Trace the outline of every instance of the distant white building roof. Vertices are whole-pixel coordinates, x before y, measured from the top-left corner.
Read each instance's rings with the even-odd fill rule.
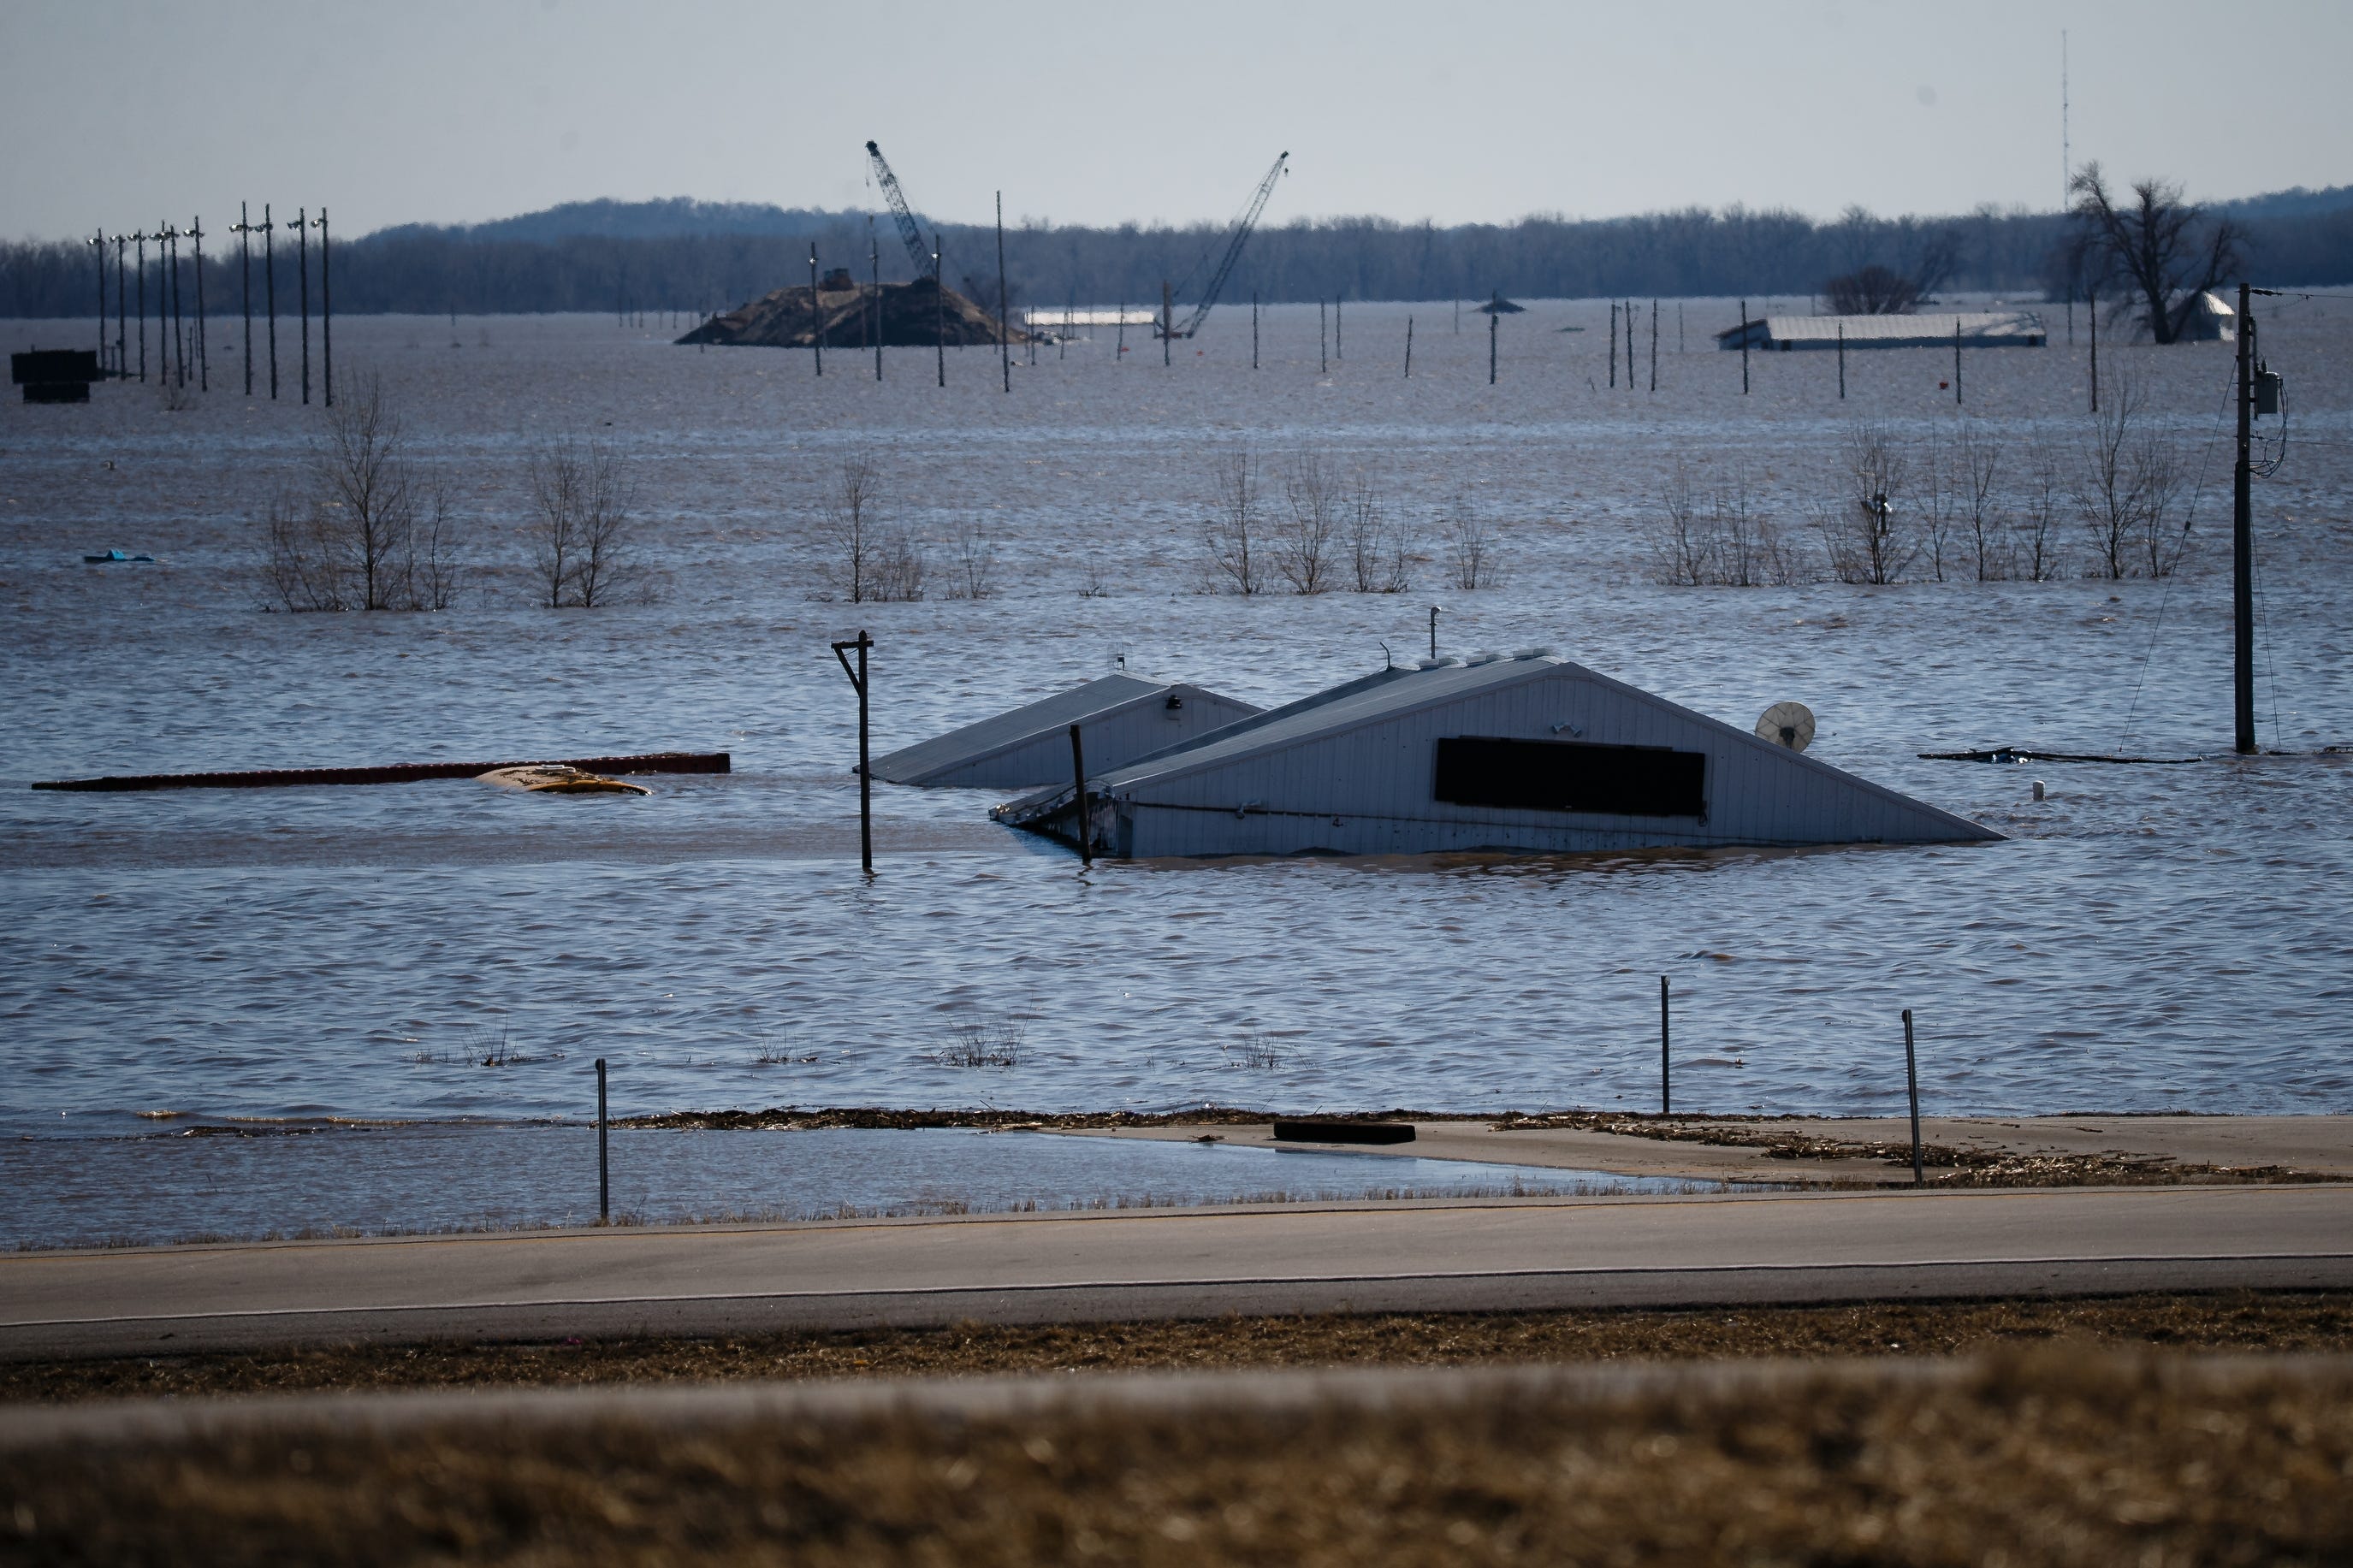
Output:
[[[1541,650],[1440,661],[1350,685],[1123,766],[1089,770],[1089,837],[1105,853],[1139,858],[1305,853],[1407,854],[1477,850],[1560,853],[1653,847],[1967,842],[2000,837],[1981,826]],[[998,819],[1075,842],[1074,788],[1065,783],[999,807]]]
[[[1769,316],[1750,321],[1744,331],[1750,350],[1835,349],[1842,338],[1849,348],[1951,347],[1957,332],[1968,347],[2044,346],[2048,334],[2041,317],[2032,311],[2006,311],[1825,316]],[[1736,326],[1716,334],[1720,348],[1737,352],[1743,345],[1744,329]]]

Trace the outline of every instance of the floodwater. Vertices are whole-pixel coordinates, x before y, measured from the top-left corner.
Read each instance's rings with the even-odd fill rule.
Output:
[[[1494,1110],[1656,1103],[1658,977],[1672,979],[1679,1108],[1883,1113],[1903,1101],[1902,1008],[1916,1015],[1923,1101],[1936,1111],[2353,1111],[2353,755],[2351,639],[2353,300],[2273,301],[2263,352],[2288,380],[2290,443],[2256,493],[2262,602],[2258,701],[2267,756],[2175,767],[1950,764],[1914,753],[1982,745],[2227,757],[2230,730],[2228,345],[2102,349],[2147,395],[2144,422],[2182,458],[2192,526],[2174,577],[2092,581],[2079,537],[2062,580],[1767,587],[1661,587],[1644,541],[1678,460],[1715,486],[1743,471],[1756,503],[1809,548],[1847,426],[1880,419],[1915,446],[1970,418],[1995,438],[2010,501],[2041,453],[2080,456],[2084,346],[1972,353],[1957,412],[1941,350],[1851,354],[1843,405],[1829,354],[1737,356],[1709,349],[1731,301],[1666,302],[1653,395],[1645,306],[1635,393],[1606,383],[1607,304],[1539,301],[1502,323],[1492,386],[1484,319],[1441,305],[1347,307],[1344,358],[1319,372],[1314,310],[1269,310],[1253,373],[1247,308],[1223,308],[1167,369],[1143,334],[1048,349],[1002,393],[993,352],[893,352],[878,384],[871,354],[674,349],[670,331],[586,318],[339,321],[336,364],[375,372],[468,537],[469,584],[446,614],[265,614],[256,521],[272,495],[299,493],[321,414],[293,400],[293,325],[280,322],[281,397],[241,396],[236,321],[215,322],[211,394],[175,412],[149,386],[100,386],[90,407],[0,406],[0,1127],[42,1136],[139,1132],[138,1115],[517,1121],[591,1112],[593,1058],[609,1061],[615,1113],[779,1105]],[[878,751],[1124,665],[1277,702],[1426,649],[1431,605],[1447,651],[1541,645],[1740,725],[1785,698],[1819,713],[1818,756],[1999,828],[1989,847],[1521,859],[1094,866],[989,823],[986,795],[879,790],[874,879],[856,865],[855,706],[828,638],[871,630]],[[1203,593],[1213,468],[1247,443],[1276,468],[1307,450],[1370,483],[1424,556],[1405,595]],[[379,788],[100,795],[29,792],[32,780],[99,773],[668,750],[729,750],[731,776],[654,779],[649,798],[522,798],[464,780]],[[532,605],[522,463],[533,443],[568,431],[609,443],[633,476],[648,572],[634,604],[562,613]],[[853,454],[879,465],[885,516],[924,542],[934,590],[920,604],[828,603],[816,524],[823,486]],[[1448,584],[1440,515],[1467,504],[1500,539],[1501,581],[1473,592]],[[1018,1037],[1010,1067],[947,1066],[954,1025],[976,1016]],[[992,597],[945,597],[959,536],[994,549]],[[88,324],[16,322],[11,346],[82,342]],[[155,566],[84,566],[110,546],[160,556]]]
[[[1131,1207],[1255,1202],[1683,1192],[1716,1184],[1366,1153],[957,1130],[754,1131],[621,1130],[610,1134],[608,1177],[612,1216],[641,1224],[811,1219],[879,1215]],[[21,1138],[0,1143],[0,1187],[11,1194],[0,1242],[22,1247],[150,1243],[282,1235],[508,1229],[593,1223],[598,1216],[597,1157],[593,1128],[438,1125],[380,1128],[304,1126],[129,1138]]]

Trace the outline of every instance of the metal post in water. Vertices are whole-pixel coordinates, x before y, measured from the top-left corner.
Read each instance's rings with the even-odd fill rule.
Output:
[[[996,193],[996,219],[997,258],[999,265],[999,321],[1001,371],[1004,393],[1010,394],[1010,346],[1008,331],[1008,310],[1002,214],[1002,195],[1000,190]]]
[[[200,391],[208,392],[208,337],[202,246],[203,233],[200,216],[192,220],[191,237],[194,249],[194,267],[196,290],[197,358]]]
[[[1912,1158],[1915,1186],[1925,1185],[1913,1015],[1907,1007],[1902,1014],[1905,1040],[1907,1088],[1909,1100]]]
[[[2251,287],[2242,281],[2239,290],[2236,352],[2236,455],[2233,478],[2233,632],[2234,751],[2242,756],[2257,752],[2254,709],[2252,514],[2252,441],[2254,402],[2254,332],[2251,311]]]
[[[1661,1115],[1671,1114],[1670,982],[1668,975],[1661,975],[1660,985],[1661,1099]]]
[[[1490,385],[1495,384],[1497,376],[1500,310],[1490,310]],[[1499,292],[1491,303],[1500,303]],[[1612,362],[1614,366],[1614,349]]]
[[[1074,806],[1077,839],[1083,865],[1092,866],[1092,849],[1081,724],[1073,721],[1069,727],[1074,773]]]
[[[1740,302],[1741,357],[1743,379],[1743,395],[1748,395],[1750,389],[1750,383],[1748,320],[1745,300]]]
[[[1843,326],[1841,321],[1837,328],[1837,362],[1839,397],[1842,402],[1846,397],[1846,371]]]
[[[1962,403],[1962,336],[1960,318],[1957,312],[1954,340],[1954,389],[1957,406]]]
[[[944,249],[939,233],[934,230],[933,258],[934,265],[935,307],[935,349],[937,359],[937,385],[944,388],[944,278],[942,270]]]
[[[595,1060],[596,1081],[597,1105],[599,1216],[600,1223],[609,1222],[608,1118],[607,1083],[607,1060],[601,1058]]]
[[[1438,657],[1438,646],[1437,628],[1440,607],[1433,605],[1430,607],[1429,617],[1430,639],[1430,656],[1434,661]]]
[[[311,399],[310,351],[310,329],[307,258],[309,221],[306,208],[298,208],[298,216],[294,226],[298,239],[298,291],[300,320],[301,402],[307,405]]]
[[[1406,336],[1403,375],[1404,379],[1410,379],[1410,366],[1413,332],[1413,318],[1409,314]]]
[[[855,639],[833,642],[830,646],[849,677],[859,697],[859,760],[861,862],[862,874],[872,876],[871,818],[871,773],[869,765],[869,713],[868,652],[873,642],[866,630],[860,628]],[[852,647],[858,652],[858,662],[853,669],[846,654]]]

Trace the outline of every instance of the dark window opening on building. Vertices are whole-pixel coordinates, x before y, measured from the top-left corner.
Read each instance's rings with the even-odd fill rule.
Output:
[[[1438,740],[1434,798],[1450,804],[1505,809],[1541,810],[1648,817],[1704,817],[1704,753],[1654,747],[1475,737],[1450,737]]]

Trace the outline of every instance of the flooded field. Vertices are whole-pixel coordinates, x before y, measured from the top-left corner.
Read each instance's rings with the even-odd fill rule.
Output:
[[[2181,461],[2190,529],[2176,576],[2097,581],[2075,522],[2058,581],[1981,583],[1956,558],[1940,584],[1665,587],[1647,542],[1678,461],[1707,489],[1745,481],[1820,577],[1814,511],[1840,504],[1839,442],[1857,420],[1883,421],[1919,455],[1969,419],[1995,444],[2010,506],[2042,452],[2080,467],[2086,354],[2079,345],[1971,353],[1957,413],[1948,353],[1852,353],[1843,404],[1829,354],[1739,356],[1711,352],[1732,301],[1667,302],[1652,395],[1646,304],[1633,393],[1608,384],[1606,302],[1540,302],[1502,323],[1493,386],[1484,319],[1441,305],[1347,307],[1343,358],[1319,372],[1314,310],[1270,310],[1253,373],[1248,309],[1223,309],[1167,369],[1144,334],[1044,349],[1003,394],[993,353],[892,351],[878,384],[871,353],[693,350],[599,319],[351,319],[336,322],[337,367],[376,372],[467,538],[459,602],[443,614],[266,614],[259,521],[273,495],[299,493],[320,413],[292,401],[292,329],[280,322],[281,398],[242,397],[235,321],[214,326],[213,393],[173,411],[153,386],[100,386],[90,407],[0,406],[0,1126],[22,1134],[138,1133],[163,1110],[200,1121],[330,1117],[510,1121],[590,1113],[593,1058],[611,1062],[615,1112],[776,1105],[1491,1110],[1654,1103],[1657,977],[1673,977],[1680,1108],[1864,1113],[1902,1102],[1902,1007],[1917,1015],[1924,1100],[1937,1112],[2353,1110],[2353,757],[2321,749],[2352,741],[2353,302],[2277,300],[2263,342],[2291,397],[2285,462],[2258,487],[2261,740],[2286,754],[2175,767],[1959,765],[1914,754],[1997,742],[2071,752],[2226,755],[2230,735],[2228,345],[2104,349]],[[1095,866],[990,824],[986,795],[879,790],[875,879],[857,870],[854,703],[826,641],[862,626],[875,635],[875,743],[884,750],[1122,665],[1274,702],[1426,650],[1431,605],[1447,651],[1538,644],[1742,726],[1784,698],[1820,715],[1815,755],[1997,827],[2010,841],[1978,847],[1513,860]],[[1306,451],[1370,483],[1418,555],[1405,595],[1215,595],[1200,539],[1217,461],[1249,443],[1275,471]],[[646,799],[520,797],[464,780],[386,788],[110,795],[32,793],[32,780],[109,773],[583,754],[675,748],[733,752],[733,775],[655,780]],[[523,464],[532,444],[567,431],[611,444],[635,481],[648,573],[633,603],[563,612],[533,607]],[[885,517],[923,542],[934,578],[922,603],[829,603],[816,527],[823,488],[852,455],[878,465]],[[1468,508],[1493,530],[1501,575],[1475,592],[1451,584],[1446,523]],[[979,1016],[1018,1042],[1009,1067],[946,1066],[955,1021]],[[991,597],[944,597],[965,537],[993,552]],[[11,347],[82,343],[88,323],[13,323]],[[106,548],[154,553],[153,566],[85,566]]]

